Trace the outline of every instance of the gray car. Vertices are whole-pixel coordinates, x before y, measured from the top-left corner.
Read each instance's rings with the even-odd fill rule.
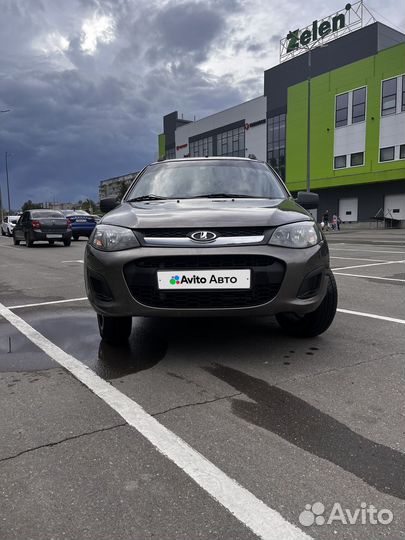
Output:
[[[112,343],[123,343],[130,336],[133,316],[185,317],[196,316],[261,316],[275,315],[282,328],[290,334],[303,337],[319,335],[329,327],[335,315],[337,304],[337,288],[330,268],[327,242],[307,208],[317,208],[318,195],[299,191],[297,199],[293,198],[280,178],[266,163],[253,159],[212,157],[162,161],[151,164],[140,173],[120,202],[112,198],[101,200],[101,209],[108,212],[94,230],[86,248],[84,264],[87,295],[97,314],[101,338]]]

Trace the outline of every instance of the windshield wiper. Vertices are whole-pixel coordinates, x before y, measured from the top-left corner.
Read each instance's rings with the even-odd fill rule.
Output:
[[[252,195],[234,194],[230,193],[211,193],[207,194],[199,195],[192,197],[195,198],[262,198]]]
[[[168,198],[152,194],[147,194],[149,195],[145,195],[137,197],[132,198],[127,200],[126,202],[139,202],[144,201],[161,200],[165,200]]]

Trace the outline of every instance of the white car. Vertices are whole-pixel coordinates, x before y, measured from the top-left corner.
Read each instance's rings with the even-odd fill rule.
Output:
[[[12,215],[10,216],[5,216],[1,225],[1,232],[2,236],[6,235],[10,237],[12,236],[13,230],[15,225],[21,216],[17,215]]]

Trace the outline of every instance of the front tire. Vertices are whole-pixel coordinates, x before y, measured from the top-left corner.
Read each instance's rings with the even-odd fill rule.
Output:
[[[6,234],[3,229],[4,228],[1,228],[1,232],[2,236],[5,236]]]
[[[313,312],[303,315],[298,315],[294,313],[281,313],[276,315],[277,322],[286,333],[293,336],[305,338],[308,337],[314,337],[321,334],[327,330],[331,324],[334,318],[336,313],[338,297],[337,288],[334,276],[331,272],[328,276],[328,283],[326,295],[318,308]]]
[[[13,244],[17,246],[21,245],[20,244],[20,240],[17,240],[14,234],[13,237]]]
[[[79,235],[73,235],[73,237],[72,237],[74,241],[78,241],[79,239]]]
[[[128,339],[131,333],[132,327],[132,317],[109,317],[98,314],[97,317],[99,330],[101,338],[107,342],[114,345],[123,345]]]

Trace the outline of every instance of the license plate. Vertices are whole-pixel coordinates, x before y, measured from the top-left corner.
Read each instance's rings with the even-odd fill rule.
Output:
[[[208,290],[215,289],[250,289],[251,273],[250,269],[242,269],[240,270],[190,270],[184,271],[180,270],[174,271],[157,271],[158,285],[159,290],[168,290],[177,291],[181,290],[202,289]]]
[[[62,235],[60,234],[47,234],[46,237],[50,239],[62,238]]]
[[[76,223],[84,223],[88,221],[85,219],[76,219],[76,221],[75,219]]]

